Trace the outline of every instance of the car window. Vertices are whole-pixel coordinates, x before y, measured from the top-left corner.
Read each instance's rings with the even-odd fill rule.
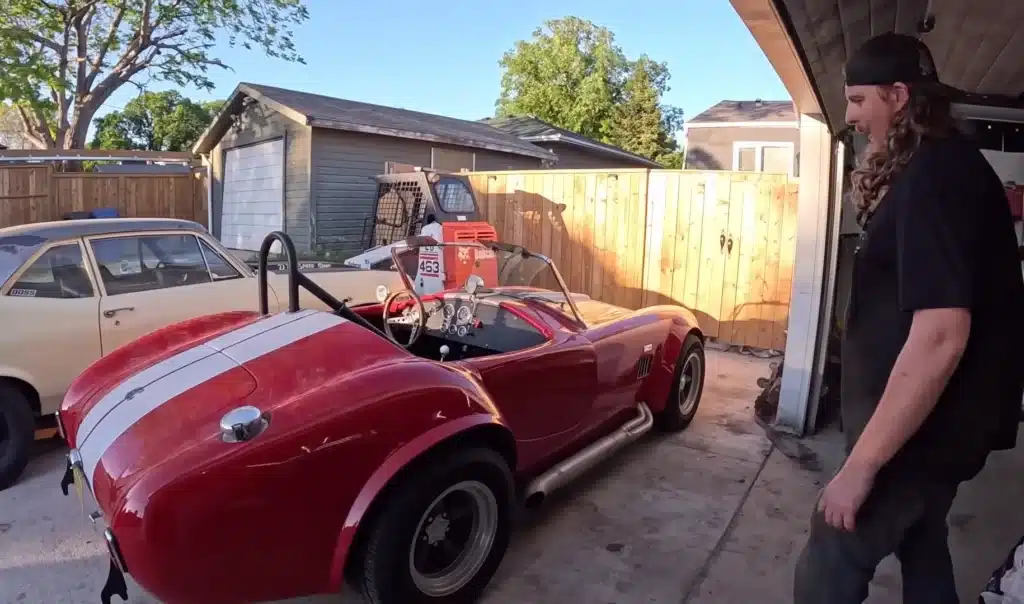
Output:
[[[79,244],[75,243],[55,246],[46,251],[25,270],[12,285],[7,295],[15,297],[55,298],[65,299],[88,298],[94,295],[93,287],[87,272]]]
[[[225,258],[215,250],[206,242],[200,239],[199,242],[209,270],[213,280],[223,280],[241,277],[239,271],[229,264]]]
[[[152,235],[98,239],[90,242],[99,268],[100,277],[103,281],[107,295],[114,295],[192,285],[212,282],[196,236],[189,234],[176,235]]]

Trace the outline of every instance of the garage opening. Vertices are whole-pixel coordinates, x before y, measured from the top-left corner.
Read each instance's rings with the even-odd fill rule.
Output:
[[[242,147],[229,149],[225,154],[220,226],[220,241],[230,249],[257,251],[267,234],[276,230],[284,230],[284,139],[278,139]]]

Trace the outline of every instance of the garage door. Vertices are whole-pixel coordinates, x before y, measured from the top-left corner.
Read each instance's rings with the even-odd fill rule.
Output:
[[[275,230],[283,230],[283,178],[284,144],[282,139],[228,150],[225,159],[220,229],[220,239],[226,247],[244,250],[258,250],[265,236]]]

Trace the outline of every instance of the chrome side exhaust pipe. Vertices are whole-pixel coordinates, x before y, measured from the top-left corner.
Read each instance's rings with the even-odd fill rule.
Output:
[[[529,507],[535,507],[541,504],[548,494],[570,483],[627,445],[637,440],[652,429],[654,422],[653,414],[645,402],[641,402],[637,407],[638,415],[615,431],[593,443],[571,457],[561,462],[536,478],[527,486],[525,504]]]

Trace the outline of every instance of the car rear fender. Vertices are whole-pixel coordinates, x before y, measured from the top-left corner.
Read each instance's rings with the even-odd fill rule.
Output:
[[[487,438],[495,438],[498,450],[509,459],[511,469],[515,471],[515,445],[512,433],[497,416],[484,412],[478,412],[454,419],[425,432],[409,442],[389,456],[368,479],[352,504],[337,540],[330,572],[330,591],[337,592],[342,588],[345,570],[362,522],[368,518],[375,502],[387,486],[392,483],[398,474],[412,463],[449,442],[457,441],[463,436],[479,434]]]

